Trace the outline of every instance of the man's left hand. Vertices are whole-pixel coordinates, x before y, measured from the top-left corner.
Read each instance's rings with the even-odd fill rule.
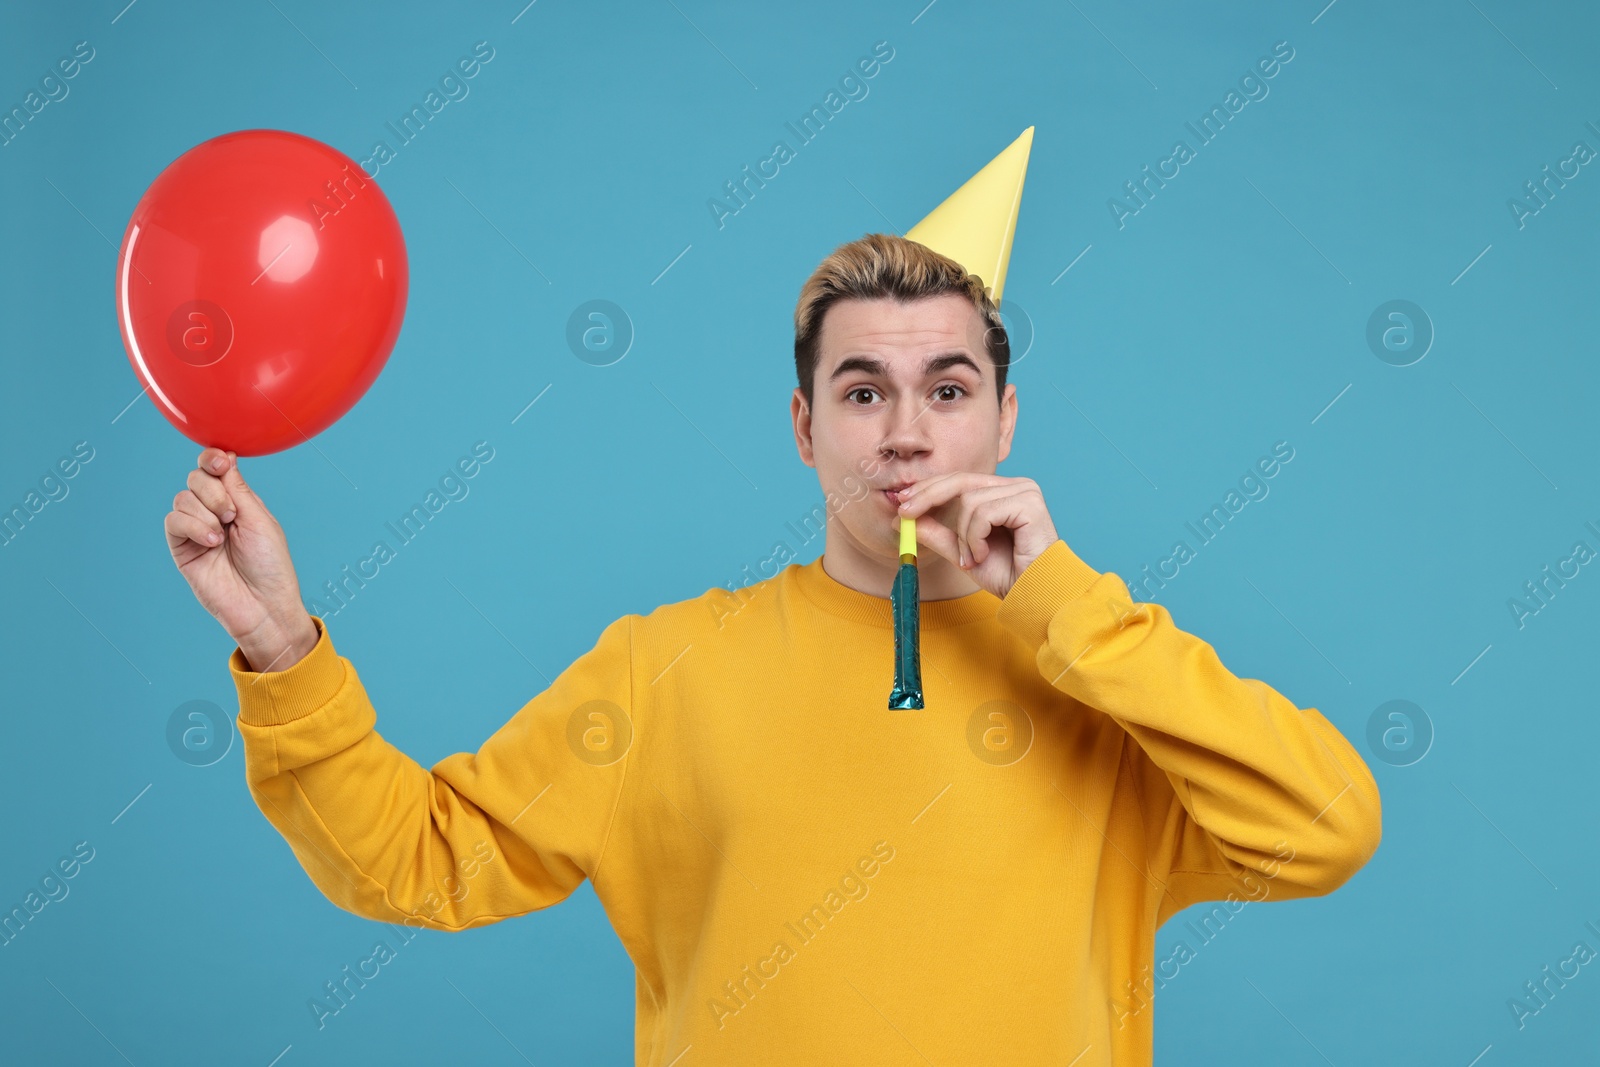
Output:
[[[1038,485],[1033,480],[972,472],[952,472],[921,481],[900,494],[900,517],[916,518],[917,541],[957,565],[984,589],[1002,599],[1029,564],[1059,539]]]

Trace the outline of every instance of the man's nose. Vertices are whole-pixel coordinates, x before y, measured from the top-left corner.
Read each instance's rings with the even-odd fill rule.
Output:
[[[883,448],[892,450],[902,456],[925,450],[927,446],[926,423],[922,417],[927,409],[915,395],[903,394],[891,400],[887,406],[887,424]]]

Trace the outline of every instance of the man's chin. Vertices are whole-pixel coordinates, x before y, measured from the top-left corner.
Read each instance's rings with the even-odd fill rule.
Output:
[[[861,530],[859,526],[845,527],[846,531],[859,553],[888,565],[899,565],[899,518],[892,518],[882,523],[875,521],[868,530]]]

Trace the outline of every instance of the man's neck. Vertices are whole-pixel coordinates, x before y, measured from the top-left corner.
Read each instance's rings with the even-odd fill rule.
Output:
[[[834,580],[847,587],[866,594],[888,599],[900,566],[898,559],[890,561],[868,553],[841,531],[836,537],[831,523],[822,559],[824,571]],[[918,592],[922,601],[946,600],[968,595],[982,588],[970,576],[925,546],[918,546]]]

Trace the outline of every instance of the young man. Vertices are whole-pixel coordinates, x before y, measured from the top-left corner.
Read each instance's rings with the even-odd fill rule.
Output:
[[[354,664],[335,653],[327,625],[304,611],[283,534],[227,453],[206,449],[166,524],[175,559],[202,602],[239,642],[231,656],[250,791],[318,887],[337,905],[364,917],[448,931],[480,926],[557,904],[588,877],[636,968],[636,1062],[642,1065],[892,1063],[1133,1065],[1151,1062],[1154,932],[1169,915],[1194,902],[1226,899],[1202,924],[1226,922],[1246,901],[1314,896],[1335,890],[1365,863],[1380,842],[1379,792],[1359,755],[1324,715],[1225,669],[1208,643],[1179,629],[1161,605],[1133,602],[1119,576],[1090,568],[1063,541],[1035,481],[993,473],[1010,449],[1019,409],[996,304],[1017,203],[1014,196],[987,278],[915,240],[873,234],[835,250],[804,285],[796,314],[795,440],[830,500],[824,555],[736,593],[723,589],[611,622],[594,645],[473,753],[455,753],[427,770],[384,740]],[[893,645],[889,593],[896,570],[900,516],[918,519],[924,709],[888,710]]]

